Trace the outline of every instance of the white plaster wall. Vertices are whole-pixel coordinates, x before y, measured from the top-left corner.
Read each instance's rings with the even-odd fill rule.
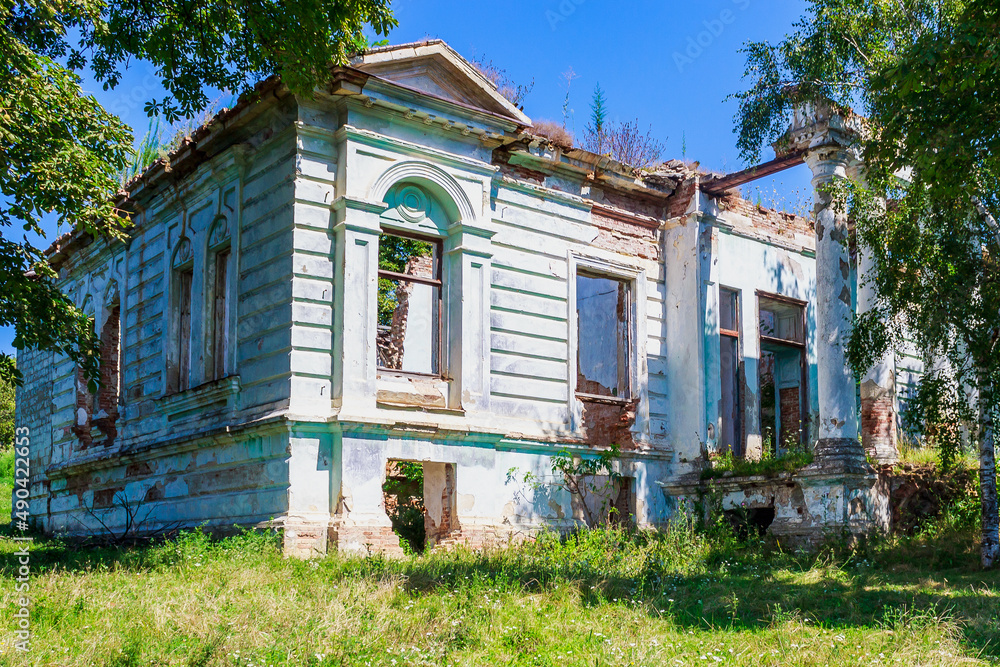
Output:
[[[551,448],[543,443],[505,441],[490,443],[445,438],[429,440],[402,434],[383,434],[368,432],[342,432],[342,522],[363,525],[390,525],[385,513],[382,491],[387,461],[396,460],[454,464],[456,515],[459,529],[473,532],[477,529],[487,529],[514,536],[530,534],[544,524],[554,528],[563,528],[575,525],[572,498],[551,471]],[[652,481],[665,475],[669,466],[668,461],[626,456],[620,463],[619,473],[636,479],[636,520],[643,526],[661,524],[669,518],[670,512],[663,495]],[[444,481],[426,475],[436,469],[443,477],[443,466],[425,466],[425,485],[439,490]],[[440,497],[436,493],[437,504],[426,508],[432,516],[441,516]]]

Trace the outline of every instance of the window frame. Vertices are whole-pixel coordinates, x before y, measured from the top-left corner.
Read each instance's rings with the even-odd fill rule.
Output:
[[[631,338],[632,346],[628,355],[632,365],[630,376],[631,401],[636,401],[636,420],[633,428],[636,433],[648,434],[649,420],[649,373],[647,348],[648,336],[646,311],[648,307],[647,286],[648,281],[646,268],[641,265],[634,265],[570,249],[567,253],[566,295],[567,367],[567,405],[570,410],[572,429],[580,429],[582,425],[584,403],[600,403],[623,406],[629,401],[622,398],[576,393],[577,365],[579,336],[576,312],[576,275],[581,272],[627,282],[630,287]]]
[[[734,451],[734,455],[741,457],[745,456],[747,444],[746,439],[747,434],[746,423],[744,387],[746,382],[744,360],[744,348],[742,307],[743,299],[743,290],[720,285],[718,302],[719,306],[720,362],[720,390],[721,380],[722,338],[735,339],[736,343],[736,366],[735,370],[737,381],[735,399],[735,410],[738,415],[738,422],[734,436],[737,442],[733,444],[739,451]],[[734,322],[737,329],[724,329],[721,325],[721,308],[722,300],[721,296],[723,292],[732,293],[734,301]],[[723,419],[722,410],[722,396],[720,395],[719,417]],[[721,444],[722,432],[720,427],[717,439]],[[741,375],[744,382],[738,382]]]
[[[414,276],[377,268],[376,275],[376,295],[379,288],[378,279],[398,280],[437,287],[437,298],[433,313],[436,320],[435,329],[436,343],[434,347],[436,371],[429,373],[389,368],[380,364],[377,339],[379,328],[376,315],[375,333],[376,337],[376,376],[446,379],[446,367],[447,363],[445,346],[444,305],[444,244],[442,238],[412,232],[382,225],[380,229],[378,247],[381,248],[382,237],[387,235],[427,243],[434,245],[436,260],[434,270],[437,278],[425,278],[421,276]],[[380,260],[376,251],[376,266]]]
[[[636,342],[636,332],[634,311],[636,303],[634,279],[616,274],[601,271],[588,264],[578,264],[572,277],[574,284],[574,299],[571,316],[576,323],[575,330],[575,355],[574,367],[576,371],[575,377],[571,378],[574,394],[577,398],[590,402],[618,404],[627,404],[636,394],[635,382],[636,362],[633,358]],[[578,295],[575,286],[580,276],[595,279],[611,280],[623,284],[626,292],[625,297],[628,304],[624,325],[626,331],[625,344],[626,348],[623,355],[625,369],[619,369],[619,377],[624,373],[625,382],[619,395],[602,395],[579,391],[579,372],[580,328],[578,318]]]
[[[809,395],[808,378],[807,339],[808,331],[806,327],[807,321],[808,301],[756,289],[756,306],[758,342],[758,357],[763,355],[765,344],[799,349],[799,379],[799,402],[800,444],[805,444],[809,438],[808,403]],[[762,301],[771,301],[798,308],[803,341],[800,341],[762,334],[760,325]],[[758,385],[758,399],[757,411],[762,440],[764,428],[761,405],[762,393]],[[779,423],[779,429],[774,446],[776,455],[782,450],[780,427]],[[779,388],[775,385],[775,402],[780,403]],[[758,363],[758,384],[759,384],[760,371]]]
[[[191,374],[194,351],[194,270],[192,264],[174,269],[176,290],[176,303],[175,307],[177,327],[177,336],[175,348],[177,373],[175,392],[183,392],[192,388]],[[186,303],[187,309],[187,325],[185,329],[184,307]]]
[[[806,345],[806,313],[808,306],[808,302],[785,296],[766,292],[761,290],[756,290],[757,306],[757,328],[760,341],[775,344],[793,346],[801,348],[805,351]],[[772,301],[799,308],[800,319],[799,324],[803,333],[803,339],[801,342],[776,336],[771,336],[761,333],[760,324],[761,300]]]
[[[206,381],[217,381],[225,378],[231,373],[229,359],[231,327],[229,315],[232,293],[232,269],[233,255],[231,244],[227,241],[209,250],[206,266],[211,268],[211,283],[205,282],[210,285],[209,307],[207,310],[211,317],[208,345],[212,365],[211,369],[206,368]]]

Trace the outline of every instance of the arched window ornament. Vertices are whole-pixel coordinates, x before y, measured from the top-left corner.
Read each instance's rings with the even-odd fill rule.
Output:
[[[117,280],[111,278],[105,292],[104,305],[107,307],[111,307],[120,303],[120,293]]]
[[[192,262],[193,258],[193,247],[189,238],[184,237],[179,240],[174,253],[173,259],[171,264],[172,268],[180,268]]]
[[[429,211],[429,204],[428,197],[422,189],[413,185],[404,185],[398,192],[396,196],[396,209],[402,218],[413,223],[419,222],[428,217]]]
[[[230,233],[227,217],[221,214],[216,216],[211,224],[208,243],[210,248],[215,248],[224,244],[229,241]]]

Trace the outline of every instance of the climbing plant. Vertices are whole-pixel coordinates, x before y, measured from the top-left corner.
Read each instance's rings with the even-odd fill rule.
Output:
[[[619,492],[623,478],[615,465],[621,455],[620,446],[613,444],[594,455],[583,455],[564,449],[559,450],[551,459],[551,476],[539,476],[529,471],[522,474],[517,468],[511,468],[507,474],[507,483],[522,483],[535,492],[556,488],[569,493],[579,507],[586,525],[592,527],[603,524],[618,523],[631,517],[619,517],[613,502],[615,494]],[[518,491],[518,497],[522,500],[528,500]]]

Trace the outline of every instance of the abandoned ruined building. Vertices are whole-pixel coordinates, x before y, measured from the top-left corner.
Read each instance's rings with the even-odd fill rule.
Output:
[[[547,138],[477,70],[440,40],[375,49],[332,71],[329,84],[310,98],[296,97],[274,77],[257,86],[258,100],[222,112],[127,186],[134,225],[128,243],[114,243],[79,232],[61,237],[48,252],[62,289],[95,319],[102,346],[102,377],[95,396],[72,361],[53,352],[24,350],[17,357],[25,381],[17,396],[17,423],[30,429],[30,510],[39,531],[70,536],[185,526],[273,525],[282,528],[287,553],[399,551],[382,485],[402,461],[421,464],[427,543],[477,545],[580,524],[581,502],[552,478],[552,458],[560,449],[585,457],[616,443],[621,449],[612,501],[639,527],[663,526],[710,491],[727,507],[744,506],[767,516],[768,531],[781,538],[812,541],[831,531],[862,532],[886,527],[886,490],[868,460],[893,458],[897,409],[910,375],[921,371],[905,354],[890,356],[859,381],[845,364],[843,343],[853,310],[869,302],[845,221],[820,186],[840,177],[857,177],[851,123],[827,108],[803,108],[774,160],[748,172],[719,176],[674,160],[648,173]],[[759,207],[739,197],[737,185],[803,161],[812,170],[817,202],[812,220]],[[776,477],[702,478],[711,455],[724,449],[749,458],[800,446],[814,448],[812,464]]]

